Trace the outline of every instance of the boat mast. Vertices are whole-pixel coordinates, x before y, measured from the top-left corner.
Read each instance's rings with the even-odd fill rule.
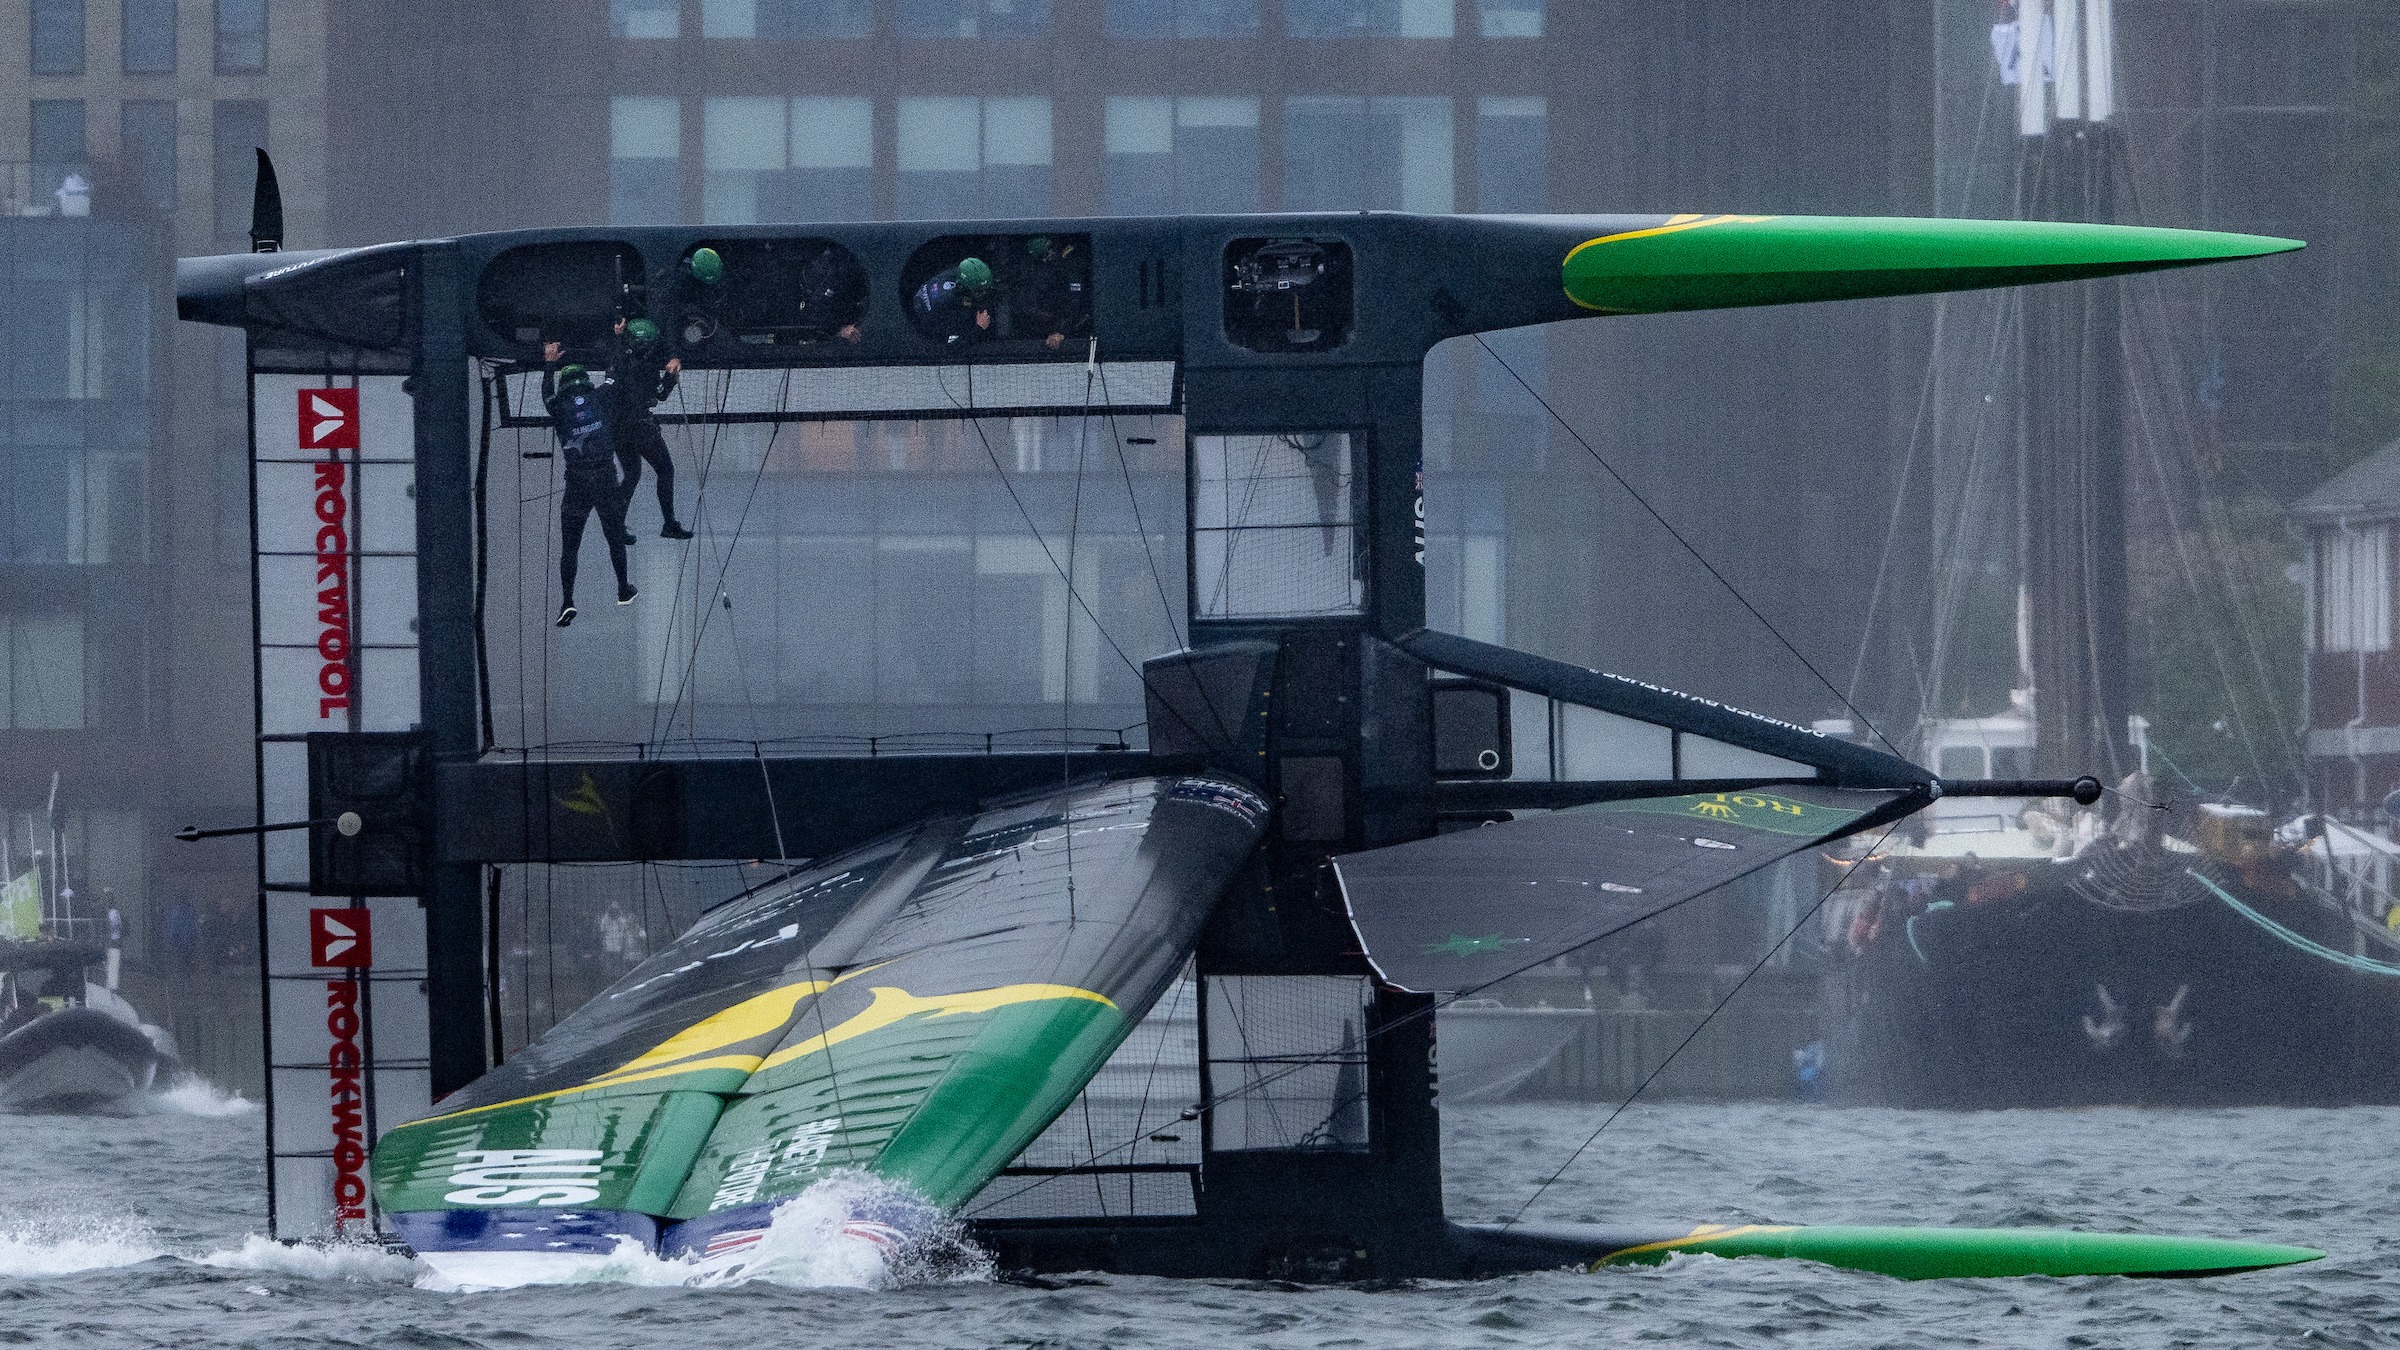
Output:
[[[2025,646],[2034,697],[2034,773],[2105,767],[2113,779],[2128,771],[2127,566],[2124,528],[2119,291],[2113,282],[2087,282],[2019,296],[2020,526],[2026,600]],[[2116,214],[2114,179],[2118,156],[2113,79],[2113,0],[2020,0],[2018,110],[2022,145],[2018,197],[2020,216],[2111,224]]]

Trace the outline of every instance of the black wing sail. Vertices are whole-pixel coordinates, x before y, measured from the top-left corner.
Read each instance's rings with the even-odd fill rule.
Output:
[[[1774,789],[1609,801],[1503,822],[1337,858],[1334,864],[1350,914],[1374,967],[1385,981],[1419,993],[1474,990],[1568,952],[1803,850],[1906,813],[1915,793],[1780,785]]]

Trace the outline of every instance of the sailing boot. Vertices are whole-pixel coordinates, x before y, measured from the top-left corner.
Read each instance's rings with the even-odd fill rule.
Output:
[[[629,583],[621,583],[619,588],[617,602],[621,606],[630,604],[638,593],[637,588]]]
[[[694,537],[693,532],[677,522],[670,520],[663,527],[660,533],[660,538],[672,540],[688,540]]]
[[[563,629],[569,627],[574,621],[577,615],[576,607],[570,599],[562,607],[556,622],[556,626]]]

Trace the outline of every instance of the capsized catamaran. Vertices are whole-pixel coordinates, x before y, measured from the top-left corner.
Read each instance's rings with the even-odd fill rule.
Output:
[[[2313,1258],[2304,1249],[2102,1235],[1753,1227],[1649,1231],[1452,1223],[1443,1213],[1433,1013],[1460,996],[1799,850],[1897,820],[1949,791],[2096,796],[2091,781],[1955,785],[1899,758],[1675,691],[1426,630],[1421,363],[1445,338],[1591,315],[1786,303],[2096,277],[2278,253],[2297,243],[2249,236],[2033,223],[1702,216],[1444,218],[1373,214],[525,231],[350,250],[187,260],[178,274],[181,315],[248,330],[260,518],[262,795],[363,825],[260,860],[269,945],[271,1059],[285,1076],[268,1120],[279,1234],[342,1234],[375,1219],[462,1285],[546,1277],[629,1250],[688,1260],[700,1279],[759,1260],[781,1210],[845,1184],[830,1241],[902,1254],[950,1211],[1008,1267],[1326,1279],[1461,1275],[1654,1259],[1674,1250],[1803,1257],[1897,1274],[2213,1274]],[[552,338],[604,351],[616,319],[671,318],[688,382],[715,402],[661,423],[1175,413],[1185,419],[1187,648],[1142,663],[1145,748],[675,759],[562,745],[499,751],[478,695],[473,361],[484,363],[486,425],[541,429],[515,400]],[[812,861],[734,900],[508,1061],[490,1069],[489,865],[780,857]],[[268,578],[357,566],[359,529],[319,529],[366,512],[368,470],[404,465],[417,580],[413,669],[295,666],[268,646],[345,646],[353,613],[268,589]],[[1200,1010],[1177,1127],[1076,1146],[1071,1165],[1016,1166],[1189,963]],[[995,246],[1006,256],[1079,258],[1082,352],[1000,324],[969,343],[926,328],[906,307],[925,279]],[[356,946],[287,956],[303,895],[349,925],[378,897],[422,905],[424,942],[385,970]],[[856,277],[855,341],[787,342],[779,319],[807,298],[776,287],[802,256]],[[371,991],[377,1019],[421,1018],[422,1063],[379,1064],[356,1034]],[[1056,1181],[1109,1175],[1114,1190],[1036,1213],[1001,1204]],[[263,189],[253,236],[270,251],[282,232]],[[384,1133],[362,1180],[362,1098]],[[1156,1145],[1172,1158],[1117,1164],[1115,1149]]]
[[[765,1236],[775,1208],[831,1174],[857,1168],[906,1191],[877,1215],[857,1215],[844,1231],[903,1258],[920,1222],[966,1202],[1068,1105],[1175,977],[1217,895],[1255,846],[1268,811],[1263,797],[1230,779],[1196,776],[1128,780],[1052,791],[965,817],[938,819],[806,868],[722,906],[534,1044],[426,1117],[390,1132],[375,1153],[376,1190],[395,1233],[459,1283],[497,1282],[612,1255],[626,1242],[729,1274]]]

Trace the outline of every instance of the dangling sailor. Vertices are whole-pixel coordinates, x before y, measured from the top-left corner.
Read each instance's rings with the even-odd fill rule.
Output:
[[[570,626],[578,613],[573,599],[579,551],[587,518],[597,511],[618,583],[618,604],[629,604],[637,593],[628,576],[623,514],[625,495],[620,485],[617,464],[608,426],[608,404],[612,401],[580,365],[559,366],[561,343],[547,342],[541,392],[561,448],[566,473],[561,505],[560,570],[563,604],[556,622],[560,628]]]
[[[917,289],[911,300],[912,317],[921,330],[951,346],[992,336],[992,306],[996,298],[992,268],[980,258],[968,256],[952,267],[936,272]]]
[[[682,365],[678,356],[668,355],[658,326],[646,317],[618,321],[619,353],[603,391],[612,397],[606,414],[622,478],[618,507],[619,541],[630,545],[636,538],[625,523],[645,460],[653,470],[662,522],[661,537],[672,540],[691,539],[693,533],[678,522],[674,507],[674,465],[652,410],[675,391]]]

